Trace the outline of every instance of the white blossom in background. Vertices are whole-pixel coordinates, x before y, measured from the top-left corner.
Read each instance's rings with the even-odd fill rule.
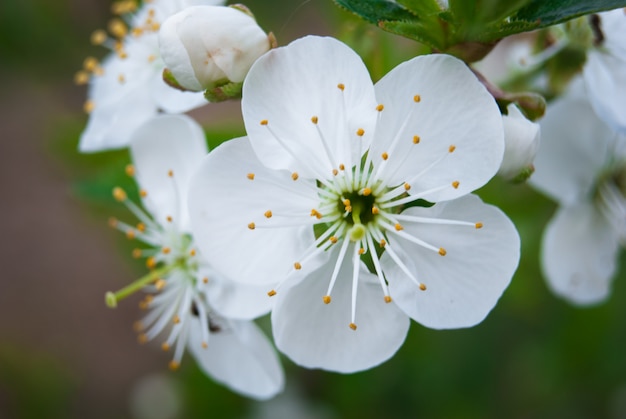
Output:
[[[509,219],[499,209],[485,204],[471,192],[486,183],[499,170],[504,148],[502,118],[494,100],[465,64],[447,55],[421,56],[398,66],[374,86],[362,61],[350,48],[331,38],[306,37],[269,52],[255,62],[244,83],[242,107],[248,137],[232,140],[212,151],[191,181],[189,206],[194,236],[199,248],[214,268],[245,284],[264,285],[274,303],[271,315],[275,344],[299,365],[348,373],[369,368],[390,358],[404,341],[411,318],[433,329],[471,327],[484,319],[508,285],[519,260],[519,236]],[[426,201],[437,202],[433,207],[419,206]]]
[[[89,83],[88,98],[84,108],[89,114],[88,123],[80,138],[79,147],[80,152],[92,152],[127,147],[134,130],[161,111],[169,113],[182,113],[208,103],[201,94],[179,91],[167,85],[162,78],[164,66],[158,47],[158,32],[163,21],[168,17],[186,7],[197,4],[222,4],[223,0],[155,0],[146,3],[135,12],[135,1],[123,1],[116,3],[113,9],[125,19],[115,18],[109,24],[110,36],[102,30],[96,31],[92,37],[92,42],[108,47],[112,51],[100,64],[96,59],[91,57],[84,61],[84,69],[76,74],[76,82],[81,83]]]
[[[555,294],[577,305],[588,305],[600,303],[609,296],[612,280],[616,272],[619,249],[626,237],[626,137],[615,132],[594,113],[582,85],[582,80],[578,79],[567,94],[549,106],[544,118],[540,123],[542,131],[542,143],[535,162],[536,171],[530,179],[531,184],[559,203],[559,208],[544,232],[541,254],[542,269],[550,287]]]
[[[589,50],[586,63],[583,69],[583,74],[591,104],[599,117],[615,130],[626,135],[626,9],[622,8],[592,16],[591,20],[594,27],[596,47]]]
[[[498,174],[506,179],[524,181],[534,172],[533,162],[539,147],[540,139],[540,125],[527,119],[515,104],[510,104],[507,108],[508,114],[503,116],[503,122],[505,145],[503,160],[499,169]]]
[[[232,7],[208,6],[197,6],[187,8],[167,19],[162,26],[159,35],[160,52],[167,68],[172,74],[180,86],[191,91],[202,91],[229,83],[241,83],[255,60],[271,48],[272,40],[259,26],[249,11],[242,6]]]
[[[241,311],[236,319],[218,308],[229,306],[231,298],[244,304],[257,293],[262,294],[262,290],[242,289],[206,264],[202,254],[197,250],[189,230],[189,219],[187,215],[187,187],[190,176],[207,152],[204,133],[201,127],[190,118],[183,115],[162,115],[150,120],[136,130],[129,146],[134,165],[127,170],[136,177],[147,212],[130,201],[122,189],[116,188],[113,195],[128,207],[139,219],[139,224],[131,226],[114,219],[113,225],[146,246],[133,252],[135,257],[147,257],[147,266],[153,270],[140,285],[148,294],[140,305],[147,313],[136,325],[140,342],[147,342],[165,334],[161,348],[174,351],[170,368],[178,369],[185,349],[191,352],[198,364],[210,377],[237,392],[256,399],[267,399],[282,391],[284,379],[282,368],[272,345],[258,327],[250,319],[268,312],[269,306],[254,305],[253,310]],[[107,294],[107,303],[112,307],[132,289]]]

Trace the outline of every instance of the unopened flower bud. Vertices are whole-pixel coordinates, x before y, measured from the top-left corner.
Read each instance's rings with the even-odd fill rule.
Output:
[[[169,84],[191,91],[206,91],[206,95],[209,100],[223,100],[240,95],[242,83],[254,61],[273,46],[272,35],[268,35],[259,27],[251,13],[242,6],[231,7],[219,6],[193,6],[185,9],[169,18],[162,24],[159,34],[161,56],[166,65],[165,79]]]
[[[507,107],[508,115],[503,115],[503,121],[505,144],[505,150],[503,159],[498,174],[508,180],[519,182],[525,181],[534,171],[533,162],[539,146],[540,138],[540,129],[539,124],[532,122],[525,117],[515,104],[511,104]]]

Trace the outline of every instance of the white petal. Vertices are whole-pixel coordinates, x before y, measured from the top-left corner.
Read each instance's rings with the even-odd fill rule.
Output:
[[[587,87],[591,103],[598,116],[616,131],[626,134],[626,56],[618,56],[614,55],[609,51],[602,51],[590,50],[587,58],[587,62],[583,69],[583,74]]]
[[[548,284],[554,293],[577,305],[588,305],[600,303],[608,297],[613,277],[615,273],[619,244],[617,234],[590,202],[570,207],[560,208],[545,230],[542,247],[542,265]]]
[[[208,278],[208,282],[200,288],[205,292],[210,306],[221,315],[228,318],[249,320],[259,317],[268,313],[273,305],[274,299],[268,297],[267,293],[269,289],[268,285],[241,284],[241,283],[229,280],[225,276],[218,274],[214,269],[202,274],[201,276]]]
[[[201,92],[184,92],[171,87],[164,82],[161,77],[157,77],[152,87],[152,93],[153,99],[160,109],[168,113],[183,113],[200,107],[209,103],[208,102]]]
[[[308,368],[318,368],[345,373],[355,372],[373,367],[389,359],[404,342],[410,322],[407,316],[392,303],[384,303],[384,295],[377,279],[363,268],[359,277],[355,322],[358,326],[356,331],[348,327],[351,321],[352,266],[349,256],[345,258],[341,271],[331,294],[332,300],[330,304],[324,304],[322,299],[326,293],[337,256],[336,252],[331,261],[296,284],[286,289],[281,288],[275,297],[277,301],[272,313],[272,324],[275,342],[278,348],[298,364]]]
[[[458,182],[459,188],[450,187],[425,197],[432,202],[450,199],[466,194],[484,185],[497,171],[502,160],[504,149],[502,118],[494,99],[462,61],[446,55],[431,55],[417,57],[398,66],[376,84],[376,98],[384,106],[371,149],[374,164],[383,164],[381,154],[387,153],[386,170],[385,180],[389,185],[407,182],[412,185],[411,192],[418,192]],[[413,138],[417,135],[421,140],[415,145]],[[414,100],[415,95],[419,95],[419,103]],[[397,145],[392,145],[397,138]],[[455,151],[450,152],[451,145]],[[426,169],[434,163],[433,168]]]
[[[369,144],[376,120],[376,105],[372,83],[366,68],[358,55],[347,46],[334,39],[309,36],[293,41],[289,46],[272,50],[255,62],[244,83],[242,107],[246,129],[256,153],[267,167],[297,171],[307,177],[326,178],[331,176],[332,170],[342,163],[349,167],[355,162],[360,148],[364,151]],[[325,153],[322,138],[325,138],[329,153]],[[360,129],[364,130],[363,138],[359,138],[356,133]],[[319,119],[317,126],[310,119],[315,116]],[[268,120],[267,125],[260,125],[262,120]],[[343,83],[344,91],[337,87]]]
[[[520,243],[518,234],[513,224],[498,208],[485,204],[474,194],[456,200],[438,204],[430,208],[409,208],[402,213],[406,214],[483,223],[483,228],[477,229],[473,226],[407,223],[403,224],[406,232],[447,251],[445,257],[400,238],[391,241],[394,236],[390,235],[390,244],[399,250],[404,262],[418,280],[428,287],[422,292],[414,282],[405,275],[387,253],[383,254],[381,262],[388,281],[392,299],[412,318],[425,326],[438,329],[469,327],[481,322],[494,306],[508,285],[519,261]]]
[[[187,189],[192,174],[208,151],[203,130],[193,119],[184,115],[162,115],[150,119],[134,133],[130,148],[132,158],[136,171],[136,178],[139,186],[147,192],[147,196],[144,200],[144,204],[160,224],[166,224],[168,215],[172,217],[177,225],[184,231],[189,231],[189,220],[187,212]],[[171,170],[174,176],[168,175]]]
[[[198,329],[201,323],[198,319],[192,319],[192,328],[189,338],[189,348],[201,368],[215,380],[225,385],[234,391],[255,399],[264,400],[272,397],[283,390],[284,384],[284,374],[275,350],[265,336],[253,322],[232,320],[227,321],[227,326],[220,331],[212,332],[206,349],[201,346],[201,334]]]
[[[577,89],[582,87],[575,84],[572,93],[550,104],[544,117],[540,122],[542,137],[542,142],[535,160],[535,172],[529,181],[532,185],[561,203],[572,203],[582,199],[589,195],[596,178],[606,163],[610,145],[616,140],[616,134],[596,116],[591,107]]]
[[[303,223],[308,223],[310,211],[317,206],[316,190],[303,179],[293,181],[290,172],[269,170],[258,161],[247,138],[239,138],[222,144],[208,155],[192,180],[189,205],[194,237],[204,257],[215,269],[233,280],[251,284],[275,284],[287,275],[296,261],[301,261],[307,247],[313,244],[314,240],[312,224],[280,227],[286,223],[293,223],[293,216],[299,216]],[[272,217],[268,218],[263,214],[272,210]],[[254,223],[255,229],[249,229],[249,223]],[[254,181],[247,177],[254,174]]]

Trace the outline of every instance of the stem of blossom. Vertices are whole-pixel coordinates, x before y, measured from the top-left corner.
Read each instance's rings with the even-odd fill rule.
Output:
[[[175,262],[175,263],[161,267],[161,268],[153,270],[149,273],[114,293],[109,291],[105,295],[105,303],[110,308],[116,308],[118,302],[131,295],[145,286],[157,280],[161,277],[174,269],[182,266],[181,262]]]

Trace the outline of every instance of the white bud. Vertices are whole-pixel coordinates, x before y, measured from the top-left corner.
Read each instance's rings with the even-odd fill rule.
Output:
[[[255,60],[271,48],[271,38],[260,28],[251,14],[233,7],[219,6],[191,6],[169,17],[161,26],[159,33],[159,44],[162,58],[171,75],[175,78],[175,82],[183,88],[192,91],[203,91],[231,83],[241,83]]]
[[[540,129],[539,124],[529,121],[513,103],[507,107],[508,115],[503,115],[503,123],[505,143],[505,150],[503,159],[498,174],[506,179],[516,181],[524,181],[534,172],[533,162],[539,146],[540,140]]]

